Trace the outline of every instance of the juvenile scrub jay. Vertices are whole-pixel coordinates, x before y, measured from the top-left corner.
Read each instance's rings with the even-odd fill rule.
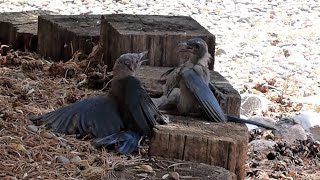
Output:
[[[210,82],[210,78],[208,64],[210,60],[211,56],[208,52],[208,47],[205,41],[200,38],[194,38],[179,44],[181,47],[179,51],[189,54],[189,59],[183,64],[178,67],[170,69],[161,76],[166,77],[166,83],[164,89],[164,95],[160,98],[163,101],[156,100],[154,101],[157,106],[164,106],[168,103],[176,102],[178,110],[181,115],[186,115],[192,113],[203,113],[210,121],[217,122],[224,122],[228,121],[240,123],[246,123],[255,125],[270,129],[274,129],[273,126],[260,123],[259,122],[242,119],[234,116],[225,115],[220,106],[212,91],[214,86]],[[173,91],[175,92],[174,96],[179,98],[168,98]]]
[[[108,94],[89,98],[61,108],[43,115],[30,118],[36,125],[45,124],[56,132],[63,134],[76,134],[82,137],[88,135],[96,138],[93,142],[94,147],[99,147],[105,145],[116,145],[116,150],[122,154],[131,153],[138,149],[138,143],[141,137],[150,135],[153,127],[157,124],[166,124],[168,121],[167,117],[162,114],[154,104],[140,82],[135,76],[136,71],[140,68],[141,63],[145,61],[143,58],[147,52],[140,53],[129,53],[121,55],[116,61],[113,70],[113,77],[111,81],[111,89]]]

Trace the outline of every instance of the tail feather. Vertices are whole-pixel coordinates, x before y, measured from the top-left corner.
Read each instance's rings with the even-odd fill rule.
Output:
[[[271,125],[258,122],[250,120],[243,119],[238,117],[227,115],[227,118],[229,122],[241,123],[245,123],[254,125],[268,129],[275,130],[276,130],[275,126]]]
[[[117,151],[122,154],[128,154],[133,152],[137,150],[138,148],[138,144],[141,137],[141,136],[136,133],[129,131],[124,131],[126,132],[121,132],[110,135],[102,138],[98,138],[93,141],[92,144],[93,146],[97,148],[97,147],[113,145],[117,145]]]

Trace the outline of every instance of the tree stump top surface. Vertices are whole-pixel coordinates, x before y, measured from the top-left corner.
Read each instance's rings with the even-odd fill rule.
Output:
[[[0,13],[0,22],[10,23],[11,24],[15,27],[16,27],[18,32],[23,33],[28,33],[36,35],[37,33],[37,28],[38,16],[41,15],[53,14],[53,12],[47,11],[36,10],[36,11],[15,12]]]
[[[220,123],[210,122],[206,120],[203,118],[198,118],[189,116],[187,117],[170,115],[170,117],[171,123],[168,124],[164,126],[165,125],[159,125],[156,127],[160,130],[164,130],[169,133],[172,134],[186,135],[190,135],[190,132],[192,132],[192,136],[204,136],[228,138],[235,139],[237,135],[238,135],[240,139],[244,138],[246,134],[248,131],[247,127],[244,125],[239,124],[235,123]]]
[[[173,16],[151,15],[139,15],[117,14],[113,14],[111,15],[105,15],[104,17],[108,22],[110,24],[122,34],[142,34],[165,35],[163,34],[172,35],[182,34],[195,35],[201,35],[206,36],[204,35],[212,36],[209,31],[208,31],[195,20],[191,17],[185,16]]]
[[[80,36],[100,36],[101,15],[67,15],[69,16],[63,15],[43,15],[39,17],[41,18],[50,21],[56,24],[62,28],[64,28],[71,32],[72,32]]]

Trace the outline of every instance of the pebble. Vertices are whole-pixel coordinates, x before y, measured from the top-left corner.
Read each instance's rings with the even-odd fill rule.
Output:
[[[259,140],[254,140],[249,143],[248,148],[249,146],[249,151],[253,152],[254,151],[262,152],[272,150],[274,149],[274,145],[277,144],[273,141],[261,139]]]
[[[293,119],[298,123],[305,129],[308,129],[312,127],[319,126],[320,126],[320,113],[307,111],[302,111],[300,114],[292,116]]]
[[[71,163],[77,163],[81,161],[81,158],[80,157],[76,155],[77,156],[73,156],[70,160]]]
[[[43,134],[42,132],[42,136],[48,139],[54,138],[53,137],[52,133],[46,132],[44,132]]]
[[[246,94],[241,94],[241,101],[240,114],[243,115],[250,114],[254,112],[255,111],[267,111],[268,109],[269,100],[261,96],[253,94],[249,94],[245,93]]]
[[[171,172],[169,176],[169,179],[174,180],[179,180],[180,178],[180,177],[179,173],[175,172]]]
[[[37,132],[38,131],[38,127],[34,125],[29,125],[28,124],[27,129],[33,132]]]
[[[316,127],[311,127],[309,130],[310,133],[312,138],[316,141],[320,141],[320,126],[314,126]]]
[[[57,163],[68,164],[70,163],[70,160],[64,156],[57,156],[55,159],[55,160]]]
[[[138,166],[146,172],[153,172],[154,171],[153,168],[149,165],[139,165],[141,166]]]
[[[302,127],[298,124],[297,124],[293,126],[288,129],[286,133],[283,133],[281,137],[283,138],[283,140],[290,144],[293,144],[294,141],[299,140],[307,140],[307,136],[306,133]]]

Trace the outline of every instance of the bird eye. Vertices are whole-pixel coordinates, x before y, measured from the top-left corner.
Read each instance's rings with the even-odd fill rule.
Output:
[[[195,46],[197,50],[198,49],[200,48],[200,44],[197,43]]]
[[[130,64],[130,62],[131,61],[127,60],[125,61],[124,62],[125,66],[126,65]]]

